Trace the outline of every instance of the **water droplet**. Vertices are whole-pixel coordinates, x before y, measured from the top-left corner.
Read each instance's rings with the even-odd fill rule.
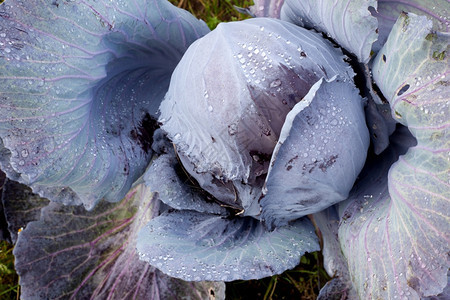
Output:
[[[208,107],[208,111],[212,112],[213,110],[213,108],[210,104]]]
[[[272,81],[269,86],[272,88],[277,87],[281,85],[281,80],[279,79],[275,79],[277,80]]]
[[[181,138],[181,134],[180,133],[176,133],[178,134],[175,134],[174,139],[177,140]]]
[[[23,158],[24,156],[24,158],[28,157],[29,153],[27,149],[23,149],[21,152]]]
[[[4,48],[4,52],[9,53],[11,52],[11,49],[9,48]]]

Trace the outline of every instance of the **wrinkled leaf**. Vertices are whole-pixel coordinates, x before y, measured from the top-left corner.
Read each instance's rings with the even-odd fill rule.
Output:
[[[173,152],[162,155],[154,160],[144,176],[145,183],[153,192],[157,192],[160,200],[171,207],[180,210],[193,210],[204,213],[208,213],[226,215],[226,210],[211,200],[208,201],[206,193],[199,188],[196,183],[183,168]]]
[[[378,52],[386,41],[392,28],[399,16],[403,12],[411,12],[418,15],[423,15],[432,20],[434,30],[448,33],[450,24],[448,17],[450,14],[450,6],[448,0],[434,0],[430,2],[429,0],[408,0],[404,1],[386,0],[378,0],[378,5],[377,10],[372,11],[372,15],[376,17],[378,21],[379,36],[377,41],[373,44],[373,51]]]
[[[441,141],[442,134],[436,136],[435,129],[444,127],[449,121],[448,108],[449,91],[448,86],[448,67],[449,35],[431,31],[432,22],[423,16],[417,16],[411,13],[401,15],[392,31],[388,41],[379,52],[373,64],[373,77],[376,83],[391,105],[392,114],[397,121],[408,126],[416,137],[423,136],[423,142],[427,144]],[[431,140],[428,136],[434,137]]]
[[[267,231],[258,220],[248,217],[229,219],[218,216],[203,214],[191,211],[177,211],[163,214],[149,222],[139,233],[137,247],[141,258],[170,276],[192,281],[209,280],[219,280],[230,281],[240,279],[257,279],[278,274],[297,265],[305,252],[311,252],[319,249],[314,229],[308,219],[299,220],[290,226],[278,228],[271,232]]]
[[[377,4],[376,0],[349,0],[345,1],[327,0],[286,0],[281,11],[281,19],[292,22],[300,26],[308,28],[314,28],[325,33],[332,38],[341,46],[356,55],[360,62],[365,63],[369,61],[371,54],[371,49],[373,42],[377,40],[377,19],[370,14],[369,7],[376,8]]]
[[[286,115],[308,92],[311,86],[322,77],[330,78],[338,74],[349,80],[354,74],[350,67],[344,62],[342,53],[317,34],[289,23],[267,18],[258,18],[238,22],[222,23],[212,32],[194,43],[188,50],[174,72],[168,92],[160,107],[162,127],[176,146],[178,153],[187,157],[196,173],[201,174],[210,173],[225,185],[232,180],[252,184],[267,171],[271,154],[277,140]]]
[[[447,284],[447,272],[450,265],[448,257],[450,237],[447,229],[449,222],[448,205],[450,197],[449,173],[450,165],[448,158],[450,149],[448,95],[448,36],[431,32],[432,23],[426,17],[403,13],[394,26],[388,40],[375,59],[373,72],[376,82],[386,97],[399,121],[406,125],[417,140],[417,146],[411,148],[387,171],[391,162],[396,160],[399,155],[415,143],[409,138],[397,138],[395,146],[389,147],[383,158],[375,162],[361,177],[361,181],[350,197],[346,207],[342,207],[342,222],[339,232],[343,253],[347,257],[350,273],[360,297],[416,299],[441,293]]]
[[[345,200],[364,164],[369,143],[369,137],[364,118],[363,101],[354,85],[337,77],[330,82],[322,80],[315,84],[301,102],[296,105],[287,116],[278,143],[275,148],[265,186],[264,196],[260,201],[262,209],[262,218],[270,228],[283,225],[290,221],[312,213],[318,212],[340,201]]]
[[[91,211],[86,211],[83,207],[65,206],[54,203],[43,209],[40,220],[29,224],[25,230],[20,233],[14,252],[16,259],[16,269],[20,276],[21,294],[25,299],[185,299],[207,299],[211,294],[211,289],[218,299],[224,299],[224,283],[189,283],[166,276],[138,258],[135,248],[137,231],[158,212],[158,202],[143,184],[132,190],[120,204],[101,202]]]
[[[184,169],[189,177],[195,180],[202,189],[208,194],[208,198],[218,202],[225,207],[231,208],[237,214],[245,216],[252,216],[257,218],[261,210],[258,201],[261,196],[263,183],[263,178],[259,177],[253,180],[251,184],[243,182],[239,180],[225,181],[216,178],[213,174],[207,173],[197,173],[195,165],[184,155],[178,152],[178,157]]]
[[[35,192],[52,200],[68,204],[83,204],[90,209],[102,197],[112,202],[122,199],[135,179],[143,173],[151,157],[151,137],[156,124],[157,108],[168,87],[171,74],[186,48],[199,37],[209,31],[206,25],[188,13],[162,0],[87,2],[79,0],[71,1],[10,0],[0,6],[0,135],[5,145],[11,152],[10,163],[14,171],[21,174],[20,181],[32,187]]]

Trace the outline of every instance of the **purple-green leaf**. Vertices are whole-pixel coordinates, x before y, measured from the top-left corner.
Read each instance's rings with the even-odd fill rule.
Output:
[[[373,70],[374,79],[389,102],[398,121],[406,125],[417,141],[417,145],[413,147],[415,140],[404,136],[391,141],[394,145],[389,147],[382,158],[373,161],[345,205],[341,209],[342,222],[338,233],[344,254],[347,258],[351,277],[360,297],[391,299],[416,299],[441,293],[447,284],[447,273],[450,265],[448,256],[450,239],[448,225],[450,220],[448,206],[450,198],[449,164],[450,140],[449,131],[450,127],[448,73],[448,35],[432,31],[432,22],[424,16],[403,13],[396,22],[386,43],[375,58]],[[408,149],[407,153],[403,156],[389,169],[390,163]]]
[[[191,283],[168,277],[146,263],[140,260],[135,249],[137,233],[146,222],[158,213],[159,202],[143,184],[130,191],[120,204],[113,204],[102,201],[92,211],[87,211],[81,206],[64,206],[54,202],[43,209],[39,221],[31,222],[20,234],[14,251],[17,272],[20,276],[21,294],[26,299],[182,299],[186,298],[203,300],[213,294],[219,299],[224,299],[224,283],[205,282]]]
[[[386,41],[392,28],[400,14],[403,12],[411,12],[418,15],[424,15],[433,21],[433,30],[444,32],[449,32],[450,22],[448,19],[450,12],[449,0],[434,0],[430,2],[430,0],[378,0],[378,6],[376,11],[372,11],[372,13],[378,20],[378,30],[379,35],[378,39],[373,46],[373,50],[377,52],[379,51]]]
[[[320,291],[317,300],[340,299],[356,299],[357,295],[352,283],[350,277],[346,260],[342,253],[338,235],[340,220],[337,209],[339,204],[338,204],[313,215],[315,223],[320,231],[320,235],[323,240],[321,250],[323,257],[323,265],[328,274],[333,278]]]

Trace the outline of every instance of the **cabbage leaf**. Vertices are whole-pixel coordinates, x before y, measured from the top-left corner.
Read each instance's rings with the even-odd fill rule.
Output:
[[[345,1],[327,0],[286,0],[281,11],[281,19],[285,20],[306,28],[312,28],[325,33],[332,38],[342,47],[355,54],[359,61],[367,64],[371,56],[371,50],[373,42],[377,40],[377,29],[378,23],[376,18],[372,16],[369,7],[376,8],[377,4],[376,0],[349,0]]]
[[[261,222],[251,217],[229,218],[192,211],[169,211],[153,219],[140,231],[137,242],[137,248],[141,259],[151,264],[170,276],[190,281],[210,280],[217,281],[224,281],[257,279],[278,274],[297,265],[305,252],[311,252],[319,250],[318,240],[311,222],[305,218],[285,227],[280,227],[272,231],[267,231]]]
[[[233,190],[245,190],[241,183],[256,187],[262,182],[260,178],[267,173],[272,152],[276,144],[287,113],[306,95],[311,87],[322,77],[329,79],[338,74],[344,79],[350,81],[354,74],[352,69],[344,61],[344,56],[328,42],[322,39],[320,35],[286,22],[268,18],[259,18],[232,23],[220,24],[214,31],[195,42],[188,50],[174,72],[168,92],[160,107],[162,128],[174,143],[181,160],[185,159],[193,167],[185,167],[200,182],[206,182],[200,186],[219,199],[227,194],[234,200]],[[242,209],[253,207],[251,203],[239,203]],[[210,184],[213,179],[220,181],[216,184]],[[249,202],[257,200],[258,196]]]
[[[450,23],[448,17],[450,14],[450,6],[448,0],[435,0],[431,2],[428,0],[405,0],[401,1],[397,0],[378,0],[378,6],[376,11],[372,11],[372,15],[376,17],[378,21],[378,40],[374,43],[372,48],[377,53],[385,43],[388,37],[390,32],[398,17],[403,12],[411,12],[418,15],[424,15],[433,22],[433,30],[444,32],[448,32]]]
[[[151,165],[144,175],[145,184],[154,192],[158,192],[158,199],[173,208],[180,210],[194,210],[200,212],[222,215],[227,215],[226,209],[211,200],[208,201],[208,196],[197,187],[195,181],[192,180],[183,168],[180,161],[176,158],[174,152],[161,155],[153,161]]]
[[[364,174],[347,201],[340,206],[342,222],[339,229],[339,236],[343,252],[347,260],[352,280],[360,297],[416,299],[441,293],[446,286],[449,263],[448,257],[450,237],[447,228],[449,223],[448,206],[450,197],[449,174],[450,165],[448,155],[450,150],[448,96],[448,35],[432,31],[432,22],[424,16],[403,13],[396,22],[386,43],[377,56],[373,69],[374,79],[390,103],[393,113],[399,122],[406,125],[417,141],[417,145],[407,139],[397,138],[379,160],[372,160],[372,164]],[[397,162],[390,168],[390,163],[407,150],[406,154],[399,157]]]
[[[369,136],[365,122],[363,107],[364,103],[357,90],[352,83],[337,77],[329,81],[321,80],[314,85],[309,92],[288,114],[273,154],[265,186],[264,196],[260,201],[262,209],[262,218],[270,228],[286,224],[290,221],[312,213],[318,212],[340,201],[345,200],[364,164],[369,143]]]
[[[122,199],[136,179],[143,174],[152,155],[150,147],[153,131],[156,126],[157,108],[168,87],[171,74],[187,47],[195,40],[209,31],[205,23],[196,19],[186,11],[177,8],[164,0],[142,0],[130,2],[116,1],[49,1],[35,0],[25,1],[11,0],[0,6],[0,136],[5,146],[11,152],[9,164],[20,176],[19,181],[32,187],[35,192],[54,201],[70,204],[82,204],[91,209],[102,197],[112,202]]]
[[[92,211],[87,211],[81,206],[65,206],[54,202],[42,209],[40,219],[30,223],[20,234],[14,250],[17,271],[20,276],[21,294],[26,299],[164,299],[174,298],[205,299],[214,295],[218,299],[224,299],[225,287],[223,283],[207,282],[190,283],[169,277],[139,259],[135,247],[137,231],[158,212],[159,202],[145,185],[139,185],[131,190],[120,204],[114,204],[101,201]]]

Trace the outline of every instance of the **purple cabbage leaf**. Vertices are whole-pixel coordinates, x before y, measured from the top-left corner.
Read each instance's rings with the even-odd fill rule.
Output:
[[[369,8],[376,8],[377,4],[377,0],[358,0],[346,1],[324,0],[319,1],[313,0],[286,0],[281,11],[281,19],[285,20],[306,28],[312,28],[325,33],[336,41],[342,47],[354,54],[360,62],[366,63],[370,60],[372,44],[377,40],[377,19],[371,15]]]
[[[18,233],[30,222],[38,220],[40,216],[41,209],[49,204],[49,200],[40,197],[32,192],[30,188],[13,180],[6,179],[6,180],[1,191],[1,204],[3,208],[5,218],[7,222],[7,230],[4,232],[8,232],[10,241],[15,244],[17,240]]]
[[[309,92],[288,114],[273,154],[264,189],[264,196],[260,201],[262,208],[262,218],[271,228],[273,224],[278,226],[306,215],[320,211],[340,201],[345,200],[364,164],[369,143],[369,137],[365,121],[363,107],[363,101],[353,84],[337,77],[327,81],[321,80],[314,85]]]
[[[227,210],[211,199],[208,202],[208,196],[197,187],[195,181],[189,178],[181,163],[172,151],[164,154],[153,160],[151,165],[144,175],[145,184],[152,189],[152,191],[158,193],[158,199],[167,205],[178,210],[192,210],[204,213],[208,213],[220,215],[227,215]]]
[[[196,19],[186,11],[177,8],[163,0],[143,0],[131,2],[114,1],[110,2],[60,1],[21,1],[11,0],[0,6],[0,37],[1,41],[0,80],[0,136],[6,148],[11,151],[9,164],[20,176],[19,181],[28,185],[37,193],[51,200],[69,204],[83,204],[90,209],[102,198],[112,202],[121,200],[136,179],[143,174],[152,155],[151,140],[156,123],[158,106],[168,87],[171,74],[187,47],[195,40],[209,31],[205,23]]]
[[[313,218],[322,238],[322,242],[321,251],[323,255],[323,265],[328,274],[333,277],[333,278],[322,287],[318,296],[317,300],[340,299],[357,299],[358,297],[352,283],[348,268],[347,262],[342,253],[338,234],[340,219],[338,212],[338,205],[334,205],[313,215]]]
[[[448,294],[449,259],[448,206],[450,195],[450,160],[448,63],[449,43],[448,1],[398,0],[306,1],[292,0],[258,0],[246,11],[259,18],[221,24],[211,33],[204,22],[164,0],[107,1],[61,0],[8,0],[0,5],[0,170],[0,197],[0,237],[15,241],[16,266],[24,299],[224,299],[224,281],[260,278],[277,274],[296,266],[304,253],[322,249],[325,269],[333,278],[320,292],[318,299],[445,299]]]
[[[423,16],[403,13],[395,24],[387,41],[374,62],[374,79],[389,102],[396,119],[407,127],[417,141],[417,146],[407,148],[414,145],[410,138],[397,138],[381,159],[372,161],[372,167],[364,173],[348,200],[340,205],[341,223],[339,229],[339,237],[343,253],[347,260],[352,281],[360,297],[415,299],[439,294],[447,285],[447,273],[449,266],[448,254],[450,237],[448,231],[449,171],[449,120],[448,99],[449,91],[446,79],[448,75],[448,35],[432,31],[432,22]],[[389,169],[390,163],[408,149],[406,153]]]
[[[277,228],[273,231],[267,231],[263,224],[255,218],[249,217],[230,218],[185,210],[187,211],[168,211],[150,221],[140,232],[137,241],[137,248],[141,259],[151,264],[170,276],[190,281],[210,280],[217,281],[230,281],[240,279],[258,279],[280,273],[297,265],[305,252],[311,252],[319,250],[318,240],[314,233],[314,227],[306,217],[288,226]]]
[[[14,251],[16,258],[16,268],[20,276],[21,292],[24,299],[186,299],[206,299],[214,295],[218,299],[224,299],[225,285],[218,282],[187,282],[167,276],[140,259],[135,249],[137,233],[146,222],[158,213],[160,203],[145,185],[141,184],[132,189],[122,201],[114,204],[102,201],[92,211],[87,211],[81,206],[65,206],[54,202],[42,209],[39,220],[30,223],[19,235]]]
[[[261,194],[253,191],[245,192],[249,187],[261,187],[268,170],[271,156],[278,139],[287,114],[294,106],[306,96],[310,88],[321,78],[330,79],[337,74],[344,80],[350,81],[354,74],[351,68],[343,61],[344,57],[340,51],[334,48],[317,34],[280,20],[265,18],[257,18],[235,23],[221,24],[212,32],[194,43],[188,50],[174,72],[168,92],[160,107],[162,128],[175,145],[180,158],[187,167],[187,171],[200,182],[200,186],[230,207],[238,194],[236,209],[247,215],[253,215],[260,212],[254,205]],[[240,194],[247,195],[239,198]]]

